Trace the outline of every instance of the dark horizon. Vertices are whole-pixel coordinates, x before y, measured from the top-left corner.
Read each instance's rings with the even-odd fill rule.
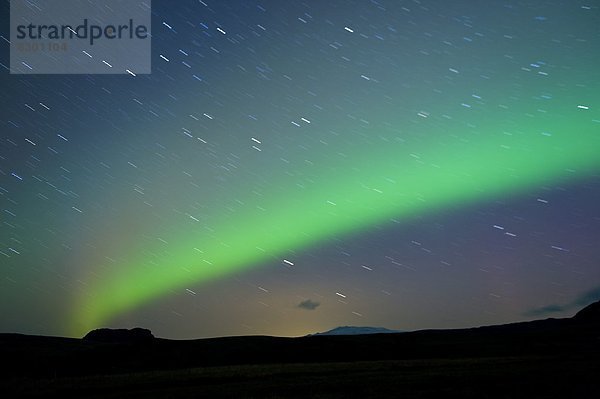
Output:
[[[498,328],[514,326],[521,326],[531,324],[546,322],[562,322],[581,318],[583,314],[590,313],[582,317],[591,317],[596,321],[600,315],[598,311],[600,308],[600,300],[599,300],[577,308],[571,316],[557,318],[552,316],[523,320],[517,320],[503,324],[496,324],[473,326],[468,326],[453,328],[434,328],[410,330],[395,330],[389,329],[383,326],[361,326],[357,325],[353,326],[337,326],[331,329],[324,331],[318,331],[304,335],[294,336],[278,336],[266,334],[231,335],[204,337],[176,338],[172,338],[154,335],[151,330],[141,326],[134,326],[114,328],[110,327],[101,327],[91,330],[81,337],[58,336],[31,334],[15,331],[6,332],[0,330],[0,334],[7,335],[19,335],[44,338],[88,339],[92,333],[104,332],[109,335],[114,334],[118,337],[121,333],[126,337],[132,332],[139,330],[144,334],[150,335],[154,338],[165,340],[184,341],[207,340],[226,338],[260,337],[283,338],[303,338],[313,336],[346,336],[361,335],[384,334],[402,334],[436,332],[448,332]],[[547,308],[536,310],[535,313],[552,313],[557,305],[552,305]],[[361,332],[337,333],[336,330],[356,330]]]
[[[597,332],[600,325],[600,300],[580,310],[574,318],[544,320],[462,330],[434,330],[413,332],[358,335],[317,335],[295,338],[248,336],[181,341],[157,339],[147,330],[95,330],[81,340],[0,334],[0,354],[3,360],[0,370],[0,386],[3,392],[18,396],[89,397],[131,397],[135,394],[145,397],[266,397],[314,397],[335,398],[350,397],[373,398],[396,396],[440,397],[444,394],[463,397],[592,397],[598,388],[598,357]]]

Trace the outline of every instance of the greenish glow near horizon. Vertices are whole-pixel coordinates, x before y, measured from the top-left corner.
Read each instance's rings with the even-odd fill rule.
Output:
[[[428,144],[409,145],[401,155],[395,146],[355,151],[344,161],[331,161],[310,187],[298,188],[293,179],[287,180],[285,174],[273,185],[278,190],[267,194],[261,201],[249,198],[242,209],[222,219],[218,225],[196,230],[185,229],[167,252],[158,255],[136,252],[127,262],[104,270],[95,281],[90,282],[89,289],[77,304],[72,321],[72,333],[76,335],[100,326],[112,318],[177,289],[234,273],[276,259],[282,260],[289,249],[300,250],[336,236],[354,234],[391,218],[401,219],[497,197],[525,192],[533,186],[568,178],[583,177],[597,170],[600,164],[597,152],[600,142],[597,125],[588,120],[581,122],[578,115],[567,118],[553,119],[553,135],[544,134],[530,126],[521,126],[521,134],[506,135],[499,131],[472,136],[460,135],[433,136]]]

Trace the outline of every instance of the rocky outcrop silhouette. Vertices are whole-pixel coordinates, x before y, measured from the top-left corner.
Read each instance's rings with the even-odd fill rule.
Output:
[[[117,329],[101,328],[89,332],[83,339],[86,341],[102,342],[117,343],[121,343],[125,342],[129,343],[148,342],[152,341],[155,337],[150,330],[141,328],[125,329]]]

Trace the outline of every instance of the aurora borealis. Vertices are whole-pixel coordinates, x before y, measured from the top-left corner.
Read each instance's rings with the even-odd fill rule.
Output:
[[[479,325],[525,319],[527,312],[555,303],[569,303],[600,285],[600,212],[600,112],[599,4],[564,1],[496,2],[455,1],[262,1],[181,1],[175,6],[153,1],[153,74],[135,76],[2,75],[2,140],[0,146],[2,221],[0,234],[2,331],[78,336],[100,326],[145,326],[162,336],[177,338],[241,334],[299,335],[343,325],[376,325],[401,330]],[[315,304],[310,311],[297,305],[308,299]]]

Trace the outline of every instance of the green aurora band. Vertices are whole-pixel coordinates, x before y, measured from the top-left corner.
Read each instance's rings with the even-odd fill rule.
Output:
[[[291,250],[300,250],[335,237],[354,234],[377,224],[387,223],[391,218],[400,220],[453,207],[460,207],[475,202],[525,193],[547,183],[591,176],[600,169],[600,124],[592,118],[592,110],[578,109],[576,102],[566,111],[545,116],[542,124],[553,133],[545,134],[536,118],[523,119],[518,126],[513,119],[512,134],[508,134],[492,119],[478,127],[479,134],[450,134],[437,132],[425,141],[351,149],[342,159],[332,157],[324,160],[310,186],[298,187],[296,180],[282,172],[265,195],[259,200],[248,194],[243,207],[232,215],[222,218],[210,230],[199,224],[197,229],[183,232],[160,255],[134,250],[126,263],[96,269],[94,280],[88,282],[87,289],[76,302],[70,329],[74,336],[101,326],[117,316],[174,291],[276,260],[282,261]]]

